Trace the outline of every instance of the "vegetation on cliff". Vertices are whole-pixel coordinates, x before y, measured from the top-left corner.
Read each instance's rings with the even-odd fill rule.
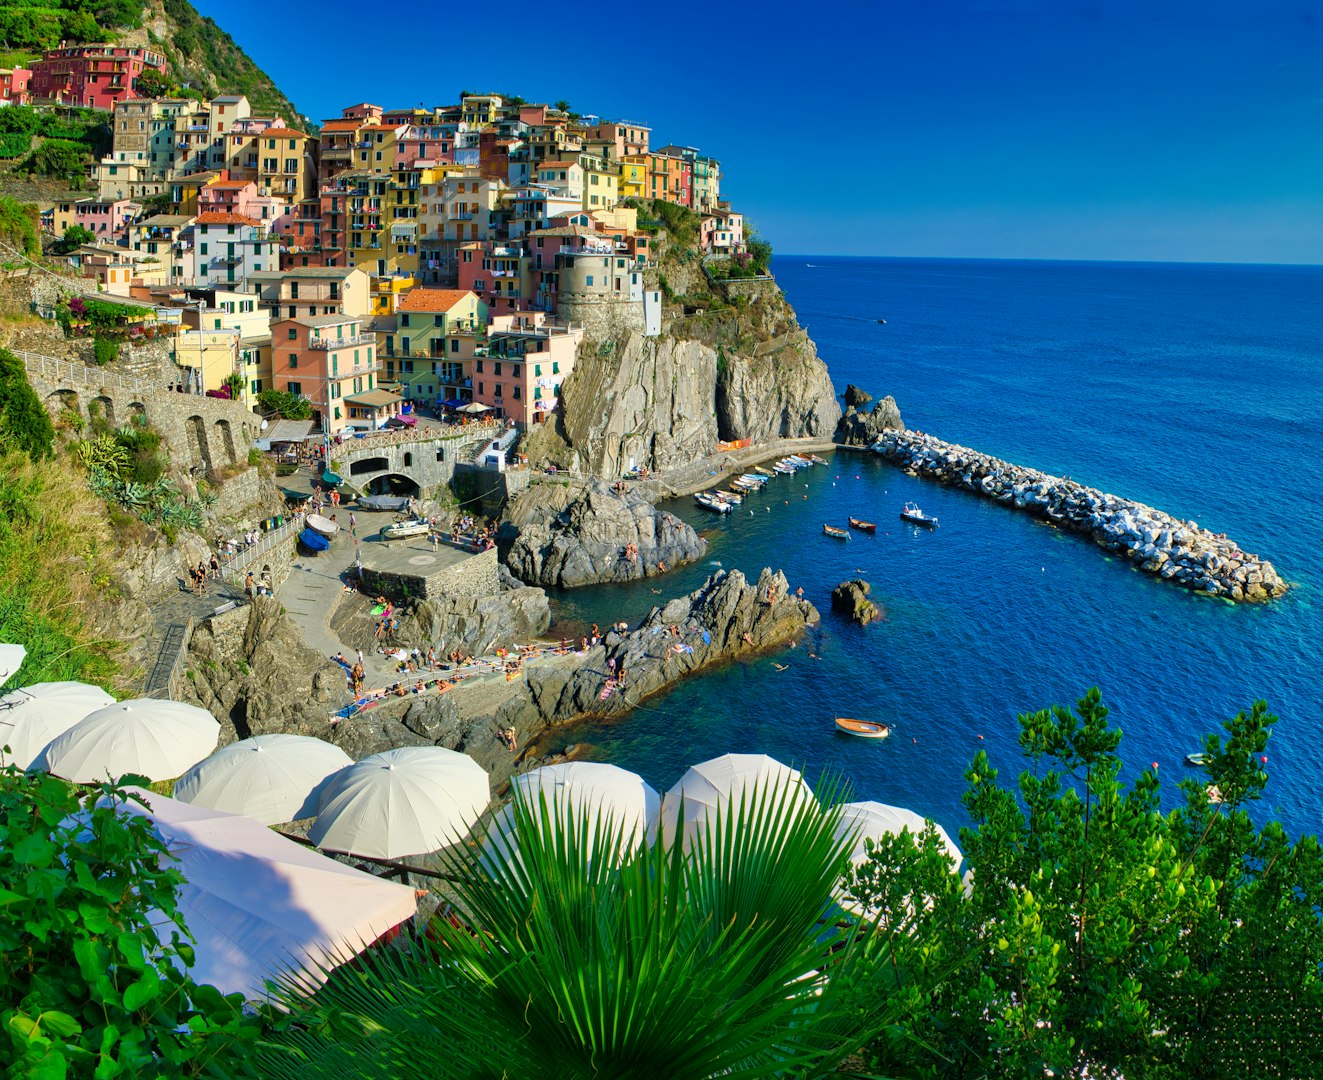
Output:
[[[111,534],[103,512],[70,462],[54,455],[50,421],[26,379],[20,361],[6,350],[0,350],[0,641],[22,642],[29,655],[14,684],[78,678],[110,686],[118,672],[114,660],[115,642],[99,639],[87,624],[86,605],[101,601],[110,587]]]

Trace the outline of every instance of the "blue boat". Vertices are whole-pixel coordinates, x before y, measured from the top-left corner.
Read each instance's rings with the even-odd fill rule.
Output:
[[[330,540],[310,528],[305,528],[299,533],[298,540],[301,545],[314,552],[326,551],[330,546]]]

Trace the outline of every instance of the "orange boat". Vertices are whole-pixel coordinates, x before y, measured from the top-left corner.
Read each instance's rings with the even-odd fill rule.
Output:
[[[879,739],[887,737],[890,733],[889,727],[885,724],[848,718],[836,717],[835,724],[838,731],[858,737]]]

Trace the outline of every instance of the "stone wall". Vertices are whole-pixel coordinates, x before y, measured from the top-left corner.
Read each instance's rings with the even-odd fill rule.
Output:
[[[470,556],[462,561],[428,575],[415,575],[363,569],[363,586],[369,593],[383,595],[395,600],[475,599],[499,593],[501,587],[496,549]]]
[[[244,461],[261,424],[260,418],[241,403],[215,398],[170,392],[155,380],[137,378],[111,367],[95,367],[19,351],[32,386],[53,416],[58,417],[67,407],[86,417],[93,402],[113,426],[121,426],[141,414],[167,441],[173,463],[186,471],[201,474],[212,468]]]
[[[624,338],[631,332],[644,333],[646,329],[643,301],[594,296],[589,294],[579,295],[561,292],[557,302],[557,316],[561,321],[584,326],[585,342]]]

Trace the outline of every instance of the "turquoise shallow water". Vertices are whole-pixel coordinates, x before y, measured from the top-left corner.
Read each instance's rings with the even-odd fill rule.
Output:
[[[692,588],[719,563],[751,573],[777,565],[824,613],[805,643],[774,658],[791,669],[779,674],[766,656],[690,680],[613,726],[592,726],[570,733],[664,790],[692,763],[728,751],[764,751],[808,770],[839,769],[860,797],[907,805],[958,828],[964,766],[980,746],[1008,773],[1018,770],[1015,713],[1069,700],[1097,684],[1126,735],[1121,751],[1132,769],[1155,761],[1172,782],[1184,774],[1181,758],[1226,716],[1262,696],[1281,717],[1271,748],[1265,807],[1298,833],[1322,827],[1323,625],[1316,558],[1323,517],[1323,268],[987,262],[780,257],[774,270],[842,391],[848,381],[896,397],[908,426],[1140,500],[1224,533],[1271,560],[1295,588],[1285,600],[1260,608],[1207,600],[1140,573],[1077,537],[1060,534],[1012,510],[909,477],[870,455],[837,452],[829,467],[778,480],[747,510],[722,521],[683,500],[668,508],[701,527],[710,540],[710,561],[665,578],[666,595]],[[640,615],[659,599],[644,586],[579,590],[556,598],[559,617],[607,622]],[[849,626],[828,611],[830,589],[859,570],[870,581],[887,620],[866,630]],[[894,724],[893,738],[871,744],[832,733],[835,713]],[[850,514],[879,522],[879,535],[842,542],[821,535],[823,521],[844,526]],[[935,534],[902,527],[897,512],[908,498],[942,519]]]

